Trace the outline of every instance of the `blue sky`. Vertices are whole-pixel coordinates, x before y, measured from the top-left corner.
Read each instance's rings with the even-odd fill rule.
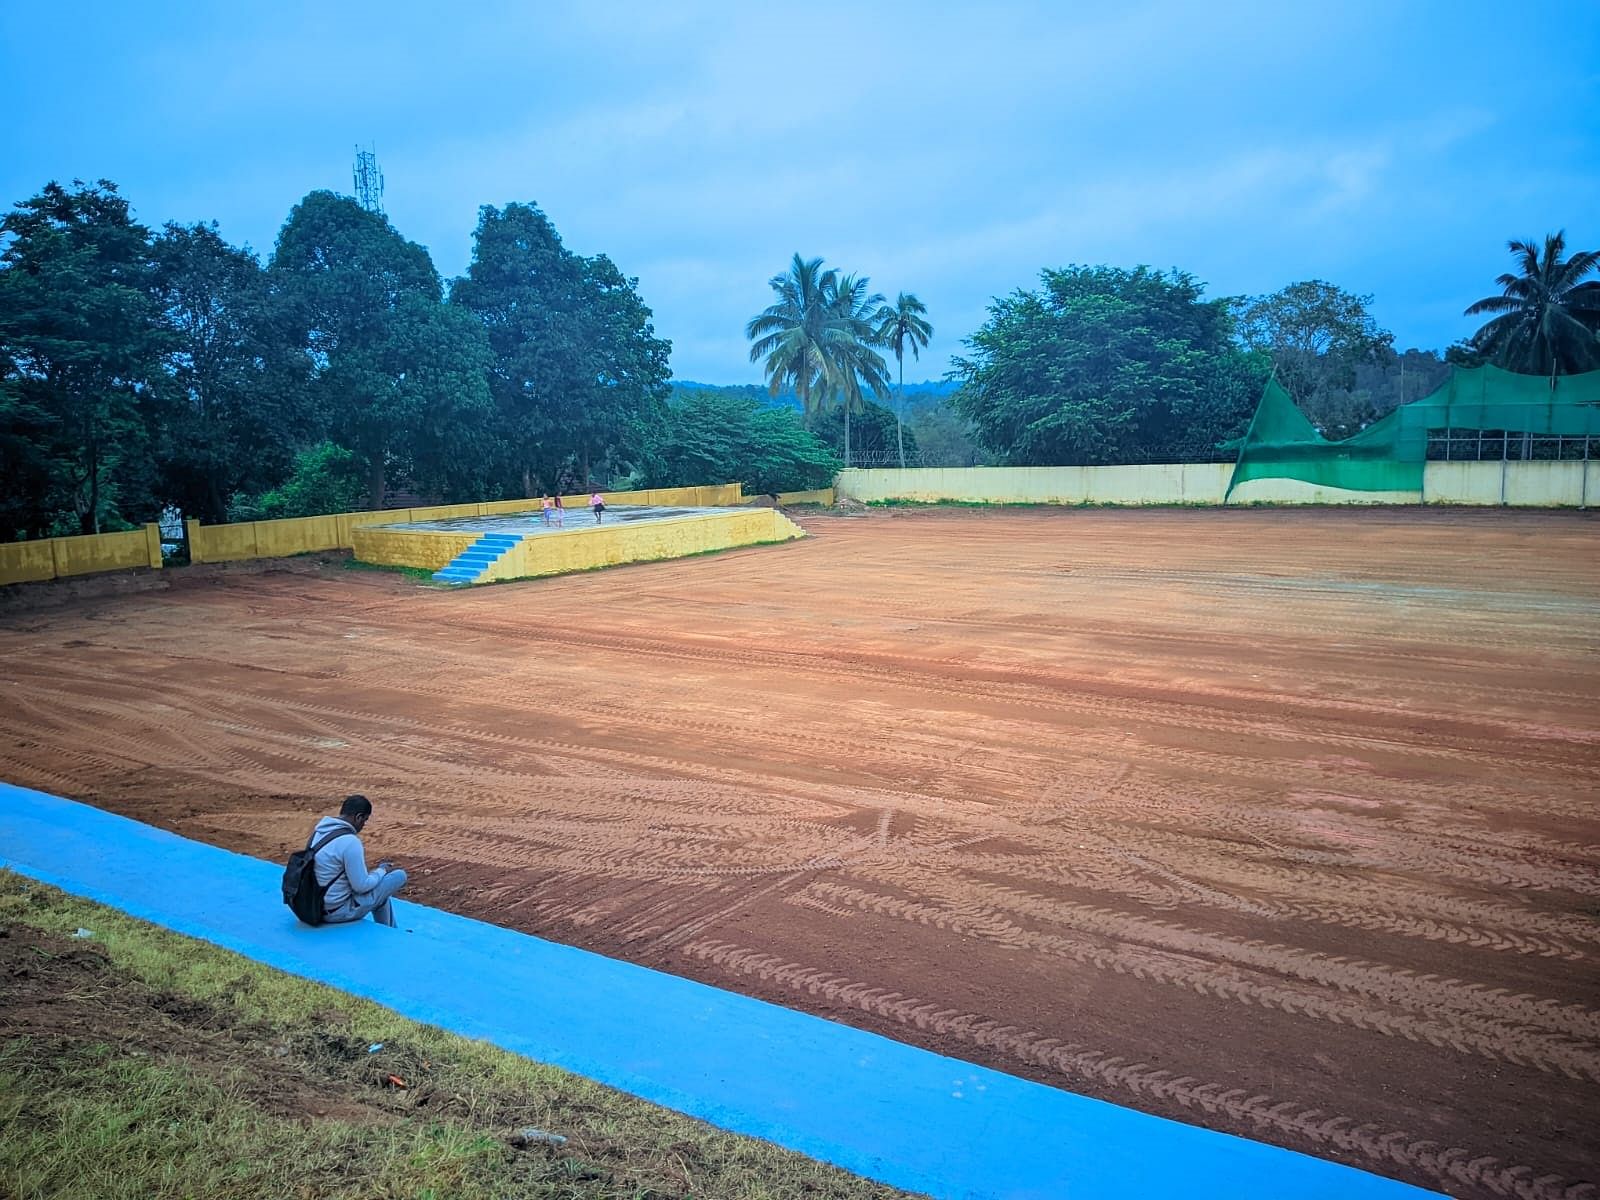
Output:
[[[112,178],[148,224],[216,219],[227,237],[267,253],[291,205],[313,188],[349,191],[354,144],[374,144],[387,179],[386,208],[398,230],[427,246],[447,277],[465,269],[478,205],[537,201],[577,253],[607,252],[638,284],[673,352],[674,375],[709,382],[755,382],[742,324],[771,299],[765,282],[797,251],[867,275],[882,292],[913,291],[927,303],[937,338],[907,379],[940,376],[995,296],[1035,284],[1040,268],[1078,262],[1184,268],[1207,283],[1211,295],[1264,292],[1311,277],[1374,296],[1374,315],[1404,346],[1441,347],[1474,328],[1460,313],[1510,264],[1504,241],[1566,228],[1570,246],[1600,248],[1600,3],[1590,0],[1208,3],[779,5],[418,3],[118,4],[0,6],[0,199],[15,203],[51,179]]]

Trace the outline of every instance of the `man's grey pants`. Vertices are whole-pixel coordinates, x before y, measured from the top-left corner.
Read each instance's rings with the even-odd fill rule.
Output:
[[[400,869],[393,869],[385,873],[374,888],[364,893],[353,893],[335,909],[324,913],[324,923],[346,923],[360,920],[370,913],[377,923],[392,927],[396,925],[390,900],[406,883],[406,873]]]

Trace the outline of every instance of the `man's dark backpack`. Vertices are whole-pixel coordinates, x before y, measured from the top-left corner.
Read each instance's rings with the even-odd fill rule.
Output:
[[[324,898],[328,888],[316,883],[315,856],[325,846],[337,838],[356,833],[347,825],[332,831],[313,843],[309,838],[307,848],[294,852],[289,858],[282,880],[283,901],[303,923],[317,927],[324,922]]]

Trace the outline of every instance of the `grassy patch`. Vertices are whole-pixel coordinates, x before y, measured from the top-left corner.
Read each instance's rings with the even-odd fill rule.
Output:
[[[394,1012],[0,871],[0,976],[7,977],[6,1039],[0,1055],[0,1194],[26,1200],[133,1200],[148,1197],[228,1196],[231,1200],[356,1197],[487,1200],[516,1196],[569,1200],[834,1197],[862,1200],[905,1196],[761,1141],[732,1135],[545,1065],[405,1019]],[[561,1134],[561,1146],[518,1136],[527,1127]]]
[[[420,582],[430,582],[435,571],[427,568],[398,565],[368,563],[351,557],[342,562],[345,569],[374,572],[383,572],[397,574]]]

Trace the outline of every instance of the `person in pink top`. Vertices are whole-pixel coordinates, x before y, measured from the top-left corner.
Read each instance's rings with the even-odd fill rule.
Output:
[[[590,497],[590,503],[595,515],[596,523],[600,525],[605,506],[602,494],[596,490]]]
[[[564,507],[561,495],[557,494],[553,500],[553,515],[556,528],[564,528]]]

